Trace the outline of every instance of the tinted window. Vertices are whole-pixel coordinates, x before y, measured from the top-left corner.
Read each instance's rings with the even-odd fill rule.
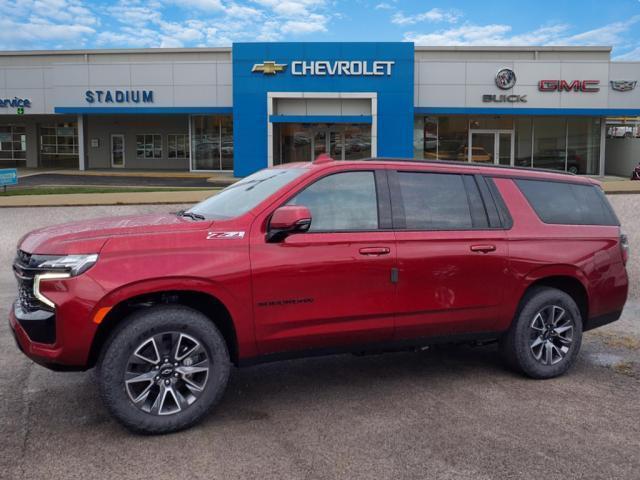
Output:
[[[469,229],[487,226],[486,215],[476,184],[472,182],[470,192],[478,214],[473,216],[470,207],[470,202],[462,175],[448,174],[407,172],[398,172],[398,179],[403,203],[407,229],[428,230],[446,230]],[[483,210],[477,210],[479,206]]]
[[[378,228],[378,213],[374,172],[346,172],[328,176],[316,182],[304,190],[291,200],[288,204],[306,206],[311,211],[312,219],[310,231],[374,230]]]
[[[308,170],[301,168],[281,169],[264,169],[253,174],[224,189],[219,193],[197,204],[188,211],[202,215],[210,219],[224,219],[236,217],[245,213],[289,183],[297,178]]]
[[[541,220],[546,223],[555,224],[596,225],[620,225],[602,191],[596,186],[534,180],[516,180],[517,184]]]

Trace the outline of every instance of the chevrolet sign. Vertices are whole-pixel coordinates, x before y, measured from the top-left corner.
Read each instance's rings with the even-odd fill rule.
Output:
[[[261,72],[265,75],[274,75],[277,73],[282,72],[286,69],[286,64],[279,64],[274,61],[265,61],[261,64],[254,64],[252,71],[253,73],[257,72]]]
[[[293,61],[291,65],[291,75],[304,76],[308,75],[313,76],[335,76],[390,76],[392,71],[392,66],[396,63],[393,61],[375,61],[371,62],[365,61],[349,61],[340,60],[336,61]]]

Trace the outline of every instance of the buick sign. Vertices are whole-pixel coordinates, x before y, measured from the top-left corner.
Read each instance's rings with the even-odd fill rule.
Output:
[[[515,73],[512,69],[506,68],[501,68],[496,74],[495,78],[495,82],[497,87],[503,90],[507,90],[513,88],[516,83],[516,77]]]
[[[611,87],[612,89],[616,91],[623,92],[630,91],[634,89],[637,83],[637,81],[618,80],[620,81],[610,81]]]

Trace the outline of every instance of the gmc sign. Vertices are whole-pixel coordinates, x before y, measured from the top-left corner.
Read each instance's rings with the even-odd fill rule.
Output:
[[[567,82],[566,80],[540,80],[538,86],[539,91],[548,92],[561,91],[572,92],[597,92],[600,90],[599,85],[599,80],[575,80],[571,82]]]

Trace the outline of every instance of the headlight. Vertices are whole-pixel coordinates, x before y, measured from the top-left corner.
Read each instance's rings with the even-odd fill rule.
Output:
[[[50,256],[37,256],[36,254],[34,259],[38,269],[46,270],[54,272],[67,273],[71,276],[75,276],[79,275],[87,270],[97,262],[98,258],[98,254],[91,254],[87,255],[72,255],[52,257]]]
[[[77,255],[55,256],[33,255],[32,261],[36,268],[43,271],[42,273],[37,273],[34,278],[33,289],[34,296],[43,303],[51,308],[55,308],[55,304],[40,291],[40,284],[42,281],[68,278],[79,275],[87,270],[97,262],[98,254],[90,254],[88,255]]]

